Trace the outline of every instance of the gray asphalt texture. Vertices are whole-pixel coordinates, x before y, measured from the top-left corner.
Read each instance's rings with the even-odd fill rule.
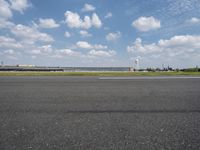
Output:
[[[87,150],[121,149],[152,150],[196,150],[200,149],[200,79],[196,78],[169,78],[163,79],[157,78],[149,78],[112,79],[100,79],[97,77],[0,77],[0,150],[66,150],[70,149]]]

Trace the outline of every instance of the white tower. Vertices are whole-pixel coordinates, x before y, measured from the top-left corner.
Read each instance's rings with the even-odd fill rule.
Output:
[[[139,71],[139,59],[137,59],[139,58],[135,59],[135,67],[136,71]]]

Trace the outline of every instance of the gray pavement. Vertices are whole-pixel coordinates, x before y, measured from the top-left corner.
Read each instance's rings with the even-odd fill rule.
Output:
[[[119,149],[160,150],[164,149],[168,150],[175,149],[180,150],[189,149],[200,150],[200,78],[142,78],[135,77],[121,79],[90,77],[0,77],[0,150],[27,150],[31,149],[38,150],[53,150],[82,149],[86,150]]]

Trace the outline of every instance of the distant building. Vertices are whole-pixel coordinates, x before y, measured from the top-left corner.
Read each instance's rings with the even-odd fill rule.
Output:
[[[23,64],[18,64],[17,67],[35,67],[35,65]]]

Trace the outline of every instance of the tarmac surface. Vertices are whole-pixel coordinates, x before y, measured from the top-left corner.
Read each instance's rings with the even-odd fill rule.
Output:
[[[0,150],[66,150],[70,149],[89,150],[119,149],[152,150],[195,150],[200,149],[200,77],[191,78],[187,77],[127,77],[116,78],[114,77],[62,77],[0,77]]]

